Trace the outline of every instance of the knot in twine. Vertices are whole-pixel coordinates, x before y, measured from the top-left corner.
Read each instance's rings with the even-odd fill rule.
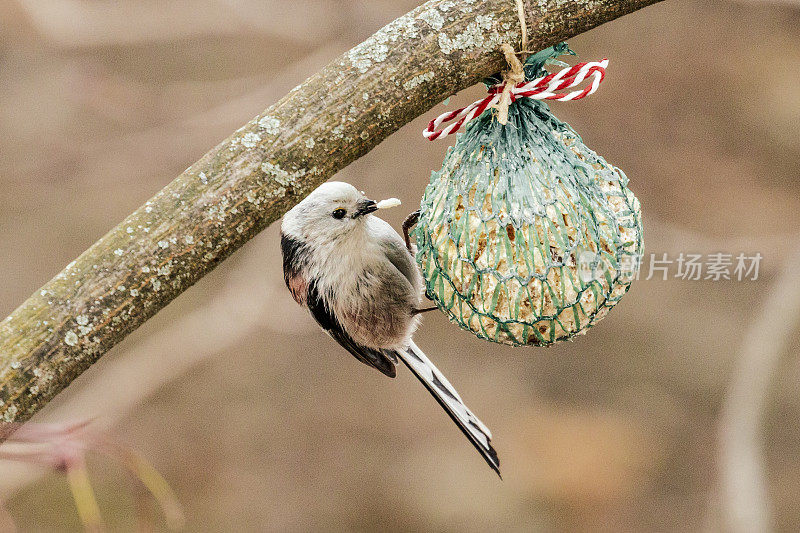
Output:
[[[464,124],[480,115],[488,108],[498,109],[497,121],[505,125],[508,119],[508,106],[519,98],[524,97],[540,100],[552,100],[567,101],[581,99],[595,92],[604,78],[608,61],[607,57],[598,62],[579,63],[575,65],[530,81],[526,81],[523,65],[512,46],[507,43],[502,43],[501,48],[509,68],[502,73],[503,82],[488,89],[488,96],[465,107],[442,114],[430,122],[423,132],[424,137],[432,141],[449,135],[458,131]],[[522,0],[516,0],[517,7],[522,33],[521,41],[523,54],[527,46],[527,33]],[[559,93],[559,91],[579,85],[592,76],[592,82],[584,88],[567,93]],[[457,121],[437,130],[442,124],[455,120]]]
[[[512,93],[512,89],[525,81],[525,75],[523,66],[520,60],[518,59],[514,50],[508,43],[502,43],[501,49],[510,68],[502,73],[503,82],[499,102],[494,106],[498,111],[498,122],[503,125],[507,124],[508,114],[508,106],[517,99]],[[527,44],[523,42],[523,50]]]

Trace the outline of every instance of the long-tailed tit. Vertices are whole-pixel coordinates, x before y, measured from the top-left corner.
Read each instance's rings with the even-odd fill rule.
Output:
[[[404,241],[388,223],[372,214],[380,207],[351,185],[340,182],[329,182],[320,186],[285,215],[281,229],[281,242],[285,282],[295,300],[309,311],[322,328],[357,359],[391,377],[396,375],[395,365],[399,358],[425,386],[499,476],[499,459],[490,442],[491,432],[466,406],[454,388],[411,339],[419,321],[422,280],[411,252]]]

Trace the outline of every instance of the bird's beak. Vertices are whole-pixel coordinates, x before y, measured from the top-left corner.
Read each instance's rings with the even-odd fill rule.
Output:
[[[353,218],[357,218],[364,215],[374,212],[378,209],[377,204],[375,201],[368,199],[363,199],[358,202],[356,206],[356,210],[352,217]]]

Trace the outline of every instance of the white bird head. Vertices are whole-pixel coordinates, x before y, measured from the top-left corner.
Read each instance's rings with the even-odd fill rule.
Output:
[[[322,184],[286,214],[283,219],[282,230],[285,234],[300,238],[305,241],[332,240],[363,226],[369,215],[379,209],[378,203],[368,198],[353,186],[343,182],[332,181]]]

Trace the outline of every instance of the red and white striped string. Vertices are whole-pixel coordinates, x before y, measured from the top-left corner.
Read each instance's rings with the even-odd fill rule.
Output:
[[[581,99],[595,92],[604,78],[608,61],[605,57],[602,61],[581,63],[531,81],[518,83],[510,91],[511,102],[523,97],[532,98],[538,100],[550,100],[567,101]],[[501,83],[490,88],[488,96],[463,108],[445,113],[432,120],[423,132],[424,137],[432,141],[449,135],[456,132],[467,122],[478,116],[488,108],[494,106],[500,101],[505,84]],[[591,77],[591,83],[582,89],[566,93],[557,92],[579,85]],[[457,121],[437,130],[442,124],[453,120]]]

